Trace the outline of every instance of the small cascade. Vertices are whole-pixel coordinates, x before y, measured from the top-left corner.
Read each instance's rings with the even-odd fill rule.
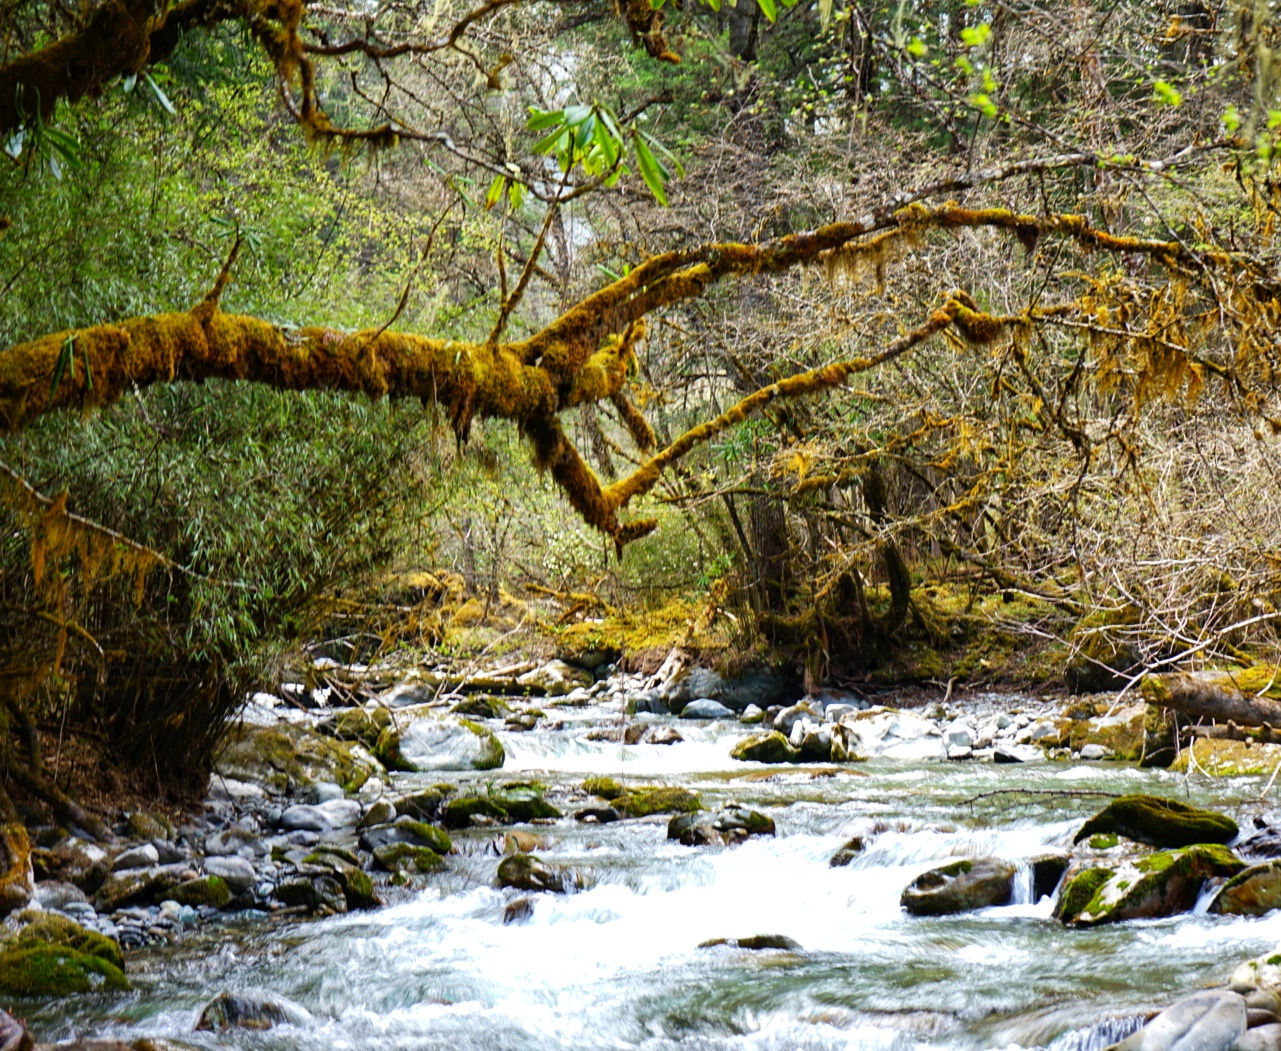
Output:
[[[1013,883],[1010,902],[1011,906],[1025,906],[1037,904],[1034,898],[1034,875],[1032,863],[1027,859],[1020,859],[1017,863],[1017,868]]]
[[[1104,1018],[1093,1025],[1076,1029],[1062,1035],[1050,1045],[1050,1051],[1099,1051],[1123,1040],[1141,1028],[1145,1024],[1146,1016],[1140,1015]]]

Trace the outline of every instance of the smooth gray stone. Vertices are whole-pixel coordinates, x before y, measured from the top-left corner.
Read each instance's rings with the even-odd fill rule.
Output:
[[[1234,1046],[1234,1051],[1281,1051],[1281,1024],[1269,1023],[1249,1030],[1239,1038]]]
[[[207,875],[221,877],[236,894],[242,893],[255,885],[257,881],[257,874],[253,865],[243,858],[232,856],[213,856],[205,858],[204,869]]]
[[[680,719],[702,719],[709,720],[713,719],[734,718],[735,712],[719,702],[709,698],[700,698],[689,703],[681,710]]]
[[[289,807],[282,813],[280,823],[282,828],[289,831],[303,831],[320,832],[327,831],[332,827],[332,823],[324,812],[317,806],[306,804],[298,804]]]
[[[156,847],[148,843],[143,845],[128,849],[117,856],[113,864],[113,871],[121,871],[133,869],[146,868],[157,864],[161,861]]]
[[[1241,995],[1227,990],[1211,990],[1197,993],[1178,1001],[1152,1019],[1147,1025],[1116,1046],[1119,1051],[1231,1051],[1246,1032],[1247,1018],[1245,1000]]]

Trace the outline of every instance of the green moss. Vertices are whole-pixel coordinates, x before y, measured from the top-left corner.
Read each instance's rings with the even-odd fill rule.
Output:
[[[774,764],[783,763],[794,763],[800,760],[800,749],[793,748],[786,737],[778,731],[772,731],[768,733],[748,736],[733,746],[730,753],[731,758],[741,761],[751,761]]]
[[[373,851],[376,864],[384,870],[397,873],[413,873],[426,874],[443,866],[445,860],[431,848],[405,843],[395,843],[378,847]]]
[[[13,944],[14,949],[30,949],[46,947],[67,948],[102,959],[122,972],[126,969],[123,954],[117,942],[95,931],[87,929],[67,918],[51,913],[45,913],[20,930]]]
[[[1089,839],[1089,846],[1094,849],[1103,850],[1111,849],[1117,846],[1119,841],[1118,836],[1113,833],[1092,835]]]
[[[1180,847],[1206,843],[1226,843],[1235,838],[1239,830],[1235,822],[1229,817],[1175,800],[1147,795],[1129,795],[1115,800],[1083,825],[1073,842],[1080,842],[1096,834],[1114,833],[1135,841],[1159,847]]]
[[[346,863],[359,866],[360,862],[359,857],[350,849],[334,844],[321,843],[314,851],[303,858],[303,864],[329,864],[331,860],[335,858]]]
[[[477,796],[469,796],[449,801],[441,810],[441,821],[446,829],[459,829],[469,827],[472,823],[472,816],[477,815],[501,822],[507,820],[508,814],[504,806],[492,798]]]
[[[334,735],[342,740],[357,741],[373,750],[377,745],[380,734],[391,724],[391,713],[385,708],[376,708],[371,711],[358,708],[341,711],[334,723]]]
[[[396,826],[406,829],[437,854],[444,855],[449,854],[453,846],[451,839],[443,829],[429,823],[413,820],[409,821],[401,820]]]
[[[1208,775],[1219,777],[1252,776],[1269,776],[1281,761],[1281,744],[1248,744],[1242,741],[1215,739],[1196,739],[1188,746],[1184,747],[1171,765],[1174,772],[1185,773],[1194,766]]]
[[[623,795],[625,790],[621,784],[616,779],[605,776],[594,776],[586,779],[582,785],[583,790],[591,795],[608,800],[616,799]]]
[[[617,801],[619,806],[628,816],[639,817],[665,813],[692,813],[702,809],[702,805],[697,795],[683,788],[671,787],[656,787],[658,788],[633,790]]]
[[[202,905],[217,908],[224,908],[231,900],[233,895],[225,880],[217,876],[205,876],[186,881],[174,887],[169,896],[175,901],[182,905],[198,906]]]
[[[47,999],[82,993],[128,990],[129,984],[123,972],[113,964],[97,956],[67,948],[39,947],[0,953],[0,997],[36,997]]]
[[[501,804],[512,821],[527,822],[538,820],[557,819],[563,816],[560,810],[542,798],[541,794],[527,791],[509,792],[501,794]]]
[[[1091,902],[1100,888],[1113,876],[1113,870],[1101,867],[1096,867],[1081,872],[1070,881],[1064,889],[1055,911],[1055,916],[1066,922],[1070,922],[1080,915]]]

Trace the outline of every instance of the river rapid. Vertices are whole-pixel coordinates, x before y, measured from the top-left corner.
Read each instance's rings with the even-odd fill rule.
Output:
[[[625,745],[585,739],[586,730],[619,719],[617,711],[586,707],[556,731],[501,734],[508,760],[499,772],[447,775],[455,784],[540,781],[550,797],[592,775],[689,787],[711,808],[733,799],[773,816],[778,833],[730,847],[686,847],[666,838],[666,816],[593,826],[565,819],[533,830],[545,840],[538,855],[584,874],[587,888],[568,895],[540,894],[525,922],[503,924],[504,907],[519,894],[493,885],[503,831],[482,827],[458,833],[448,868],[380,910],[311,921],[273,921],[251,914],[129,958],[134,992],[44,1005],[27,1012],[29,1025],[46,1038],[167,1038],[187,1047],[329,1051],[333,1049],[548,1049],[779,1049],[1048,1048],[1093,1051],[1138,1028],[1140,1015],[1225,976],[1241,961],[1281,942],[1281,912],[1254,919],[1193,915],[1070,931],[1051,918],[1051,899],[1032,900],[1030,870],[1023,865],[1012,905],[937,919],[912,918],[898,907],[902,889],[931,864],[953,856],[996,855],[1017,862],[1070,846],[1074,831],[1103,800],[997,790],[1149,792],[1211,806],[1247,823],[1260,809],[1261,778],[1197,782],[1161,771],[1104,763],[1043,762],[1005,765],[879,759],[845,766],[770,767],[730,760],[729,750],[751,727],[672,720],[686,739],[677,745]],[[255,989],[290,999],[310,1011],[311,1020],[263,1031],[193,1032],[198,1009],[217,992]],[[800,951],[699,947],[709,939],[784,934]],[[864,835],[867,848],[846,867],[830,867],[831,855],[853,834]],[[441,775],[395,775],[397,789],[430,785]]]

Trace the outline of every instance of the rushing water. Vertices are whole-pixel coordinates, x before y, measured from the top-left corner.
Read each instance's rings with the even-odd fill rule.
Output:
[[[1070,844],[1073,831],[1100,800],[1004,794],[968,799],[1000,789],[1150,791],[1207,803],[1244,817],[1257,812],[1261,779],[1245,778],[1199,787],[1169,773],[1106,765],[869,762],[816,776],[812,768],[770,768],[728,760],[729,745],[745,731],[735,724],[681,725],[685,744],[623,747],[582,740],[586,725],[605,713],[585,711],[562,731],[504,735],[509,761],[497,780],[542,780],[551,795],[593,773],[687,785],[701,792],[707,806],[734,799],[773,815],[779,834],[731,848],[687,848],[665,839],[665,818],[597,826],[564,822],[537,830],[548,841],[540,856],[586,874],[589,889],[567,896],[542,895],[524,924],[503,925],[504,905],[518,895],[493,888],[495,831],[478,829],[455,836],[460,853],[426,891],[379,911],[284,926],[255,920],[130,957],[134,994],[34,1007],[25,1012],[37,1033],[123,1038],[165,1036],[196,1047],[262,1049],[646,1049],[1007,1048],[1049,1046],[1058,1051],[1095,1051],[1137,1027],[1136,1015],[1223,976],[1238,962],[1281,941],[1281,913],[1255,920],[1194,915],[1076,932],[1052,921],[1050,900],[1031,901],[1030,878],[1022,873],[1013,905],[953,917],[912,919],[897,906],[901,889],[930,864],[954,855],[994,854],[1018,861]],[[300,1003],[315,1016],[310,1024],[218,1036],[191,1031],[200,1004],[222,990],[267,990]],[[700,941],[756,934],[784,934],[804,947],[800,952],[699,948]],[[854,833],[867,834],[868,849],[845,868],[829,868],[829,856]],[[439,778],[404,777],[406,786]]]

